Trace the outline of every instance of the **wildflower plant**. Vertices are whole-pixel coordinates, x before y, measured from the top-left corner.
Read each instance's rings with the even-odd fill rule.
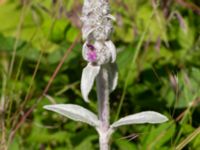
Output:
[[[168,120],[165,116],[157,112],[151,111],[147,111],[134,114],[124,117],[115,122],[110,124],[109,120],[110,116],[109,107],[109,94],[116,88],[118,76],[117,66],[115,62],[116,60],[116,49],[114,44],[110,39],[111,34],[113,30],[112,22],[116,19],[110,14],[110,9],[108,0],[85,0],[82,10],[82,15],[81,19],[83,24],[82,29],[82,36],[85,41],[83,45],[82,52],[83,58],[88,62],[87,66],[83,69],[82,73],[81,82],[81,91],[83,98],[85,102],[89,102],[88,96],[93,86],[95,81],[96,81],[98,103],[98,115],[96,115],[92,112],[80,106],[72,104],[60,104],[50,105],[44,106],[45,109],[53,111],[65,116],[71,119],[76,121],[80,121],[88,124],[94,127],[97,131],[99,135],[99,142],[100,150],[109,150],[110,146],[109,142],[112,134],[118,127],[125,125],[135,124],[152,123],[150,124],[158,123],[162,123]]]

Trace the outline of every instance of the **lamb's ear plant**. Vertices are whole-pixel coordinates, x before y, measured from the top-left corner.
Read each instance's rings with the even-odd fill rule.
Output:
[[[88,96],[96,79],[97,94],[98,100],[98,116],[86,109],[80,106],[71,104],[60,104],[50,105],[44,106],[45,109],[53,111],[65,116],[71,119],[76,121],[80,121],[88,124],[94,127],[97,131],[99,135],[99,142],[100,150],[110,150],[110,143],[109,143],[112,133],[119,127],[124,125],[149,123],[153,124],[158,123],[162,123],[168,120],[165,116],[157,112],[151,111],[147,111],[134,114],[124,117],[115,122],[110,124],[109,120],[110,116],[109,107],[109,94],[116,88],[117,82],[118,77],[117,66],[115,62],[116,58],[116,49],[113,43],[110,39],[111,34],[113,29],[112,22],[115,18],[110,14],[110,9],[108,0],[85,0],[84,5],[82,11],[82,15],[81,19],[83,24],[82,31],[82,36],[85,41],[82,51],[83,58],[88,62],[87,66],[83,69],[81,81],[81,91],[83,98],[85,102],[89,102]]]

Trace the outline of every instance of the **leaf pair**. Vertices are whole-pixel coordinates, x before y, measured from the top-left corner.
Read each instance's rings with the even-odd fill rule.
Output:
[[[88,124],[95,127],[99,127],[100,121],[99,121],[97,116],[92,112],[78,105],[70,104],[57,104],[53,105],[48,105],[44,106],[45,109],[53,111],[65,116],[71,119],[76,121],[80,121]],[[168,118],[161,114],[157,112],[151,111],[146,111],[142,112],[131,115],[124,117],[113,123],[110,127],[110,128],[114,129],[121,126],[125,125],[136,124],[141,124],[148,123],[153,124],[166,122],[168,119]]]
[[[111,93],[116,87],[117,85],[118,76],[117,65],[114,63],[109,63],[104,65],[98,66],[92,65],[91,63],[87,63],[89,64],[83,69],[81,80],[81,92],[83,96],[83,99],[87,102],[89,102],[88,96],[93,86],[94,82],[100,71],[100,68],[101,70],[103,66],[104,67],[108,73],[109,89]]]

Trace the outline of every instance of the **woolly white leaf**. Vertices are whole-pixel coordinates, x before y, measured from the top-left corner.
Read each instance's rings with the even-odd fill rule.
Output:
[[[94,81],[100,70],[100,66],[93,66],[93,65],[89,63],[83,70],[81,80],[81,91],[83,98],[86,102],[89,102],[88,97],[88,95],[91,90],[94,83]]]
[[[82,55],[85,61],[86,59],[87,61],[87,41],[83,44],[82,51]]]
[[[112,59],[111,62],[114,63],[116,59],[116,48],[112,41],[106,41],[105,43],[108,48],[109,52],[110,51]]]
[[[107,70],[108,72],[109,86],[110,91],[111,93],[114,89],[115,91],[116,85],[117,87],[118,77],[118,69],[116,63],[110,63],[106,65]]]
[[[110,20],[116,21],[116,19],[113,15],[109,14],[105,17],[112,19]]]
[[[137,124],[150,123],[150,124],[161,123],[165,122],[169,119],[168,118],[161,114],[157,112],[151,111],[144,111],[146,112],[142,112],[131,115],[124,117],[117,121],[112,124],[111,127],[115,128],[120,126],[133,124]]]
[[[88,25],[84,25],[82,29],[82,36],[83,40],[87,39],[90,34],[96,29]]]
[[[90,111],[80,106],[71,104],[57,104],[53,105],[48,105],[44,106],[45,109],[53,111],[65,116],[71,119],[76,121],[80,121],[96,127],[99,126],[99,121],[96,115]]]

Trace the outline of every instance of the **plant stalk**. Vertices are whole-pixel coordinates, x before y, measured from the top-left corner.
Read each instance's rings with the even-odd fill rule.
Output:
[[[110,124],[109,121],[110,117],[109,102],[109,87],[108,76],[108,72],[105,67],[105,66],[102,65],[101,69],[97,77],[96,82],[97,88],[98,106],[98,113],[100,122],[99,133],[100,139],[99,137],[100,150],[110,150],[109,140],[110,140],[109,128]]]
[[[6,103],[6,91],[7,77],[6,75],[8,71],[8,62],[5,54],[3,52],[3,56],[1,62],[0,62],[3,68],[2,75],[2,90],[1,92],[2,94],[0,98],[0,139],[1,137],[0,142],[0,150],[7,150],[7,146],[6,137],[7,139],[6,132],[6,122],[5,113],[7,104]]]

